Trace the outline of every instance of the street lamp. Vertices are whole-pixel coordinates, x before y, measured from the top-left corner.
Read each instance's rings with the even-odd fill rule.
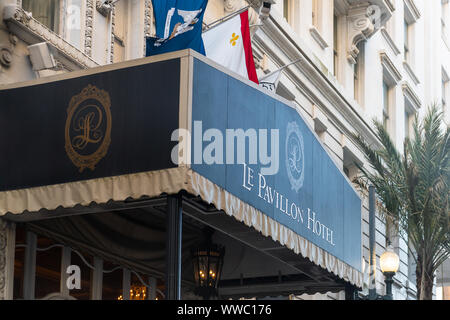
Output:
[[[400,261],[399,257],[396,253],[389,249],[381,255],[380,260],[380,267],[385,277],[386,289],[386,296],[384,296],[384,300],[393,300],[392,289],[393,277],[398,270]]]
[[[206,239],[202,245],[192,251],[193,264],[194,270],[194,278],[196,286],[195,291],[196,294],[202,296],[204,300],[208,300],[212,296],[217,295],[217,288],[221,275],[223,263],[223,259],[225,251],[225,247],[215,244],[213,244],[211,239],[213,233],[212,229],[207,228],[205,231]]]
[[[386,291],[386,295],[381,295],[377,294],[375,289],[366,296],[359,296],[356,292],[352,293],[351,299],[362,300],[393,300],[392,288],[393,280],[394,276],[398,270],[400,261],[398,255],[390,248],[380,256],[380,267],[385,277]]]

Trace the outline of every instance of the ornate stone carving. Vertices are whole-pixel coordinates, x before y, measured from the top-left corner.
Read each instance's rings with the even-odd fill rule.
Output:
[[[258,0],[249,1],[239,0],[224,0],[224,10],[226,14],[229,14],[238,10],[248,5],[249,5],[253,6],[249,9],[249,25],[252,26],[257,26],[261,23],[259,18],[259,14],[254,7],[258,8],[260,8],[255,5],[256,2],[260,3],[259,2]],[[252,35],[255,31],[256,33],[256,28],[252,27],[250,28]]]
[[[31,14],[25,11],[20,7],[14,4],[15,5],[7,5],[4,7],[3,16],[4,20],[7,25],[10,32],[30,44],[44,41],[50,44],[60,53],[59,58],[69,70],[73,70],[81,68],[87,68],[97,66],[97,64],[80,50],[69,43],[59,35],[49,29],[44,25],[32,17]]]
[[[7,243],[6,232],[6,221],[0,218],[0,300],[4,300],[5,298],[6,273],[6,247]]]
[[[97,0],[96,3],[96,8],[99,13],[106,17],[112,12],[114,6],[115,5],[108,2],[109,1]]]
[[[114,52],[115,34],[115,20],[116,10],[115,5],[113,5],[111,13],[111,34],[110,55],[110,62],[113,63],[114,61]]]
[[[18,40],[16,36],[10,33],[8,37],[8,41],[5,43],[0,43],[0,73],[4,67],[8,68],[11,64],[13,59],[13,53]]]
[[[260,0],[247,0],[245,1],[255,9],[260,8],[262,4],[262,1]]]
[[[369,2],[361,5],[357,5],[351,8],[348,12],[347,20],[348,32],[348,47],[347,51],[348,55],[347,57],[348,61],[352,64],[356,64],[356,59],[359,53],[358,46],[359,42],[367,40],[367,39],[376,32],[375,27],[368,15]]]
[[[224,0],[224,10],[226,13],[230,13],[238,10],[246,5],[243,0]]]
[[[151,0],[145,0],[144,24],[144,55],[145,57],[146,49],[146,43],[145,38],[153,35],[155,29],[154,22],[154,18],[152,2]]]
[[[85,53],[90,57],[92,57],[92,43],[93,29],[93,25],[94,5],[93,0],[86,0],[86,12],[85,33]]]

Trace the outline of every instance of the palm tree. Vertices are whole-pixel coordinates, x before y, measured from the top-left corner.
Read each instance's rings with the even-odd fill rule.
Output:
[[[367,186],[368,182],[374,186],[380,200],[386,210],[385,214],[397,225],[400,234],[411,247],[410,252],[416,263],[417,298],[421,300],[431,300],[435,271],[450,255],[450,214],[449,210],[450,162],[450,129],[445,127],[442,114],[438,110],[438,105],[432,105],[428,110],[425,117],[421,122],[415,117],[413,138],[405,140],[403,155],[397,150],[388,133],[382,124],[374,119],[376,135],[383,146],[379,149],[373,149],[359,134],[354,136],[370,165],[370,169],[358,165],[361,173],[354,181],[361,186]]]

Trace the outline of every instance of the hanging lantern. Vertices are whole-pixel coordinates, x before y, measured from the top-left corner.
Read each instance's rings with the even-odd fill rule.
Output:
[[[217,288],[220,278],[222,270],[224,253],[226,249],[222,246],[214,244],[211,241],[212,232],[207,232],[207,239],[205,243],[192,251],[194,272],[194,277],[196,285],[195,293],[201,296],[206,300],[213,296],[217,296]]]

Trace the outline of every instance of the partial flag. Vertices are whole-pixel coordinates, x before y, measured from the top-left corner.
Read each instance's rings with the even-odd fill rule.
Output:
[[[205,48],[206,56],[221,65],[241,75],[258,84],[259,83],[254,62],[250,34],[248,14],[247,10],[231,18],[204,32],[202,36]]]
[[[260,79],[260,86],[274,93],[275,93],[278,86],[278,85],[283,69],[279,69],[267,75]]]
[[[195,50],[201,54],[205,54],[204,44],[201,36],[203,19],[208,0],[152,0],[155,19],[156,31],[156,37],[147,37],[146,42],[146,56],[150,56],[189,48]]]
[[[301,61],[301,59],[297,59],[266,75],[262,78],[260,80],[260,86],[274,93],[276,93],[277,88],[281,77],[282,72],[288,67]]]

